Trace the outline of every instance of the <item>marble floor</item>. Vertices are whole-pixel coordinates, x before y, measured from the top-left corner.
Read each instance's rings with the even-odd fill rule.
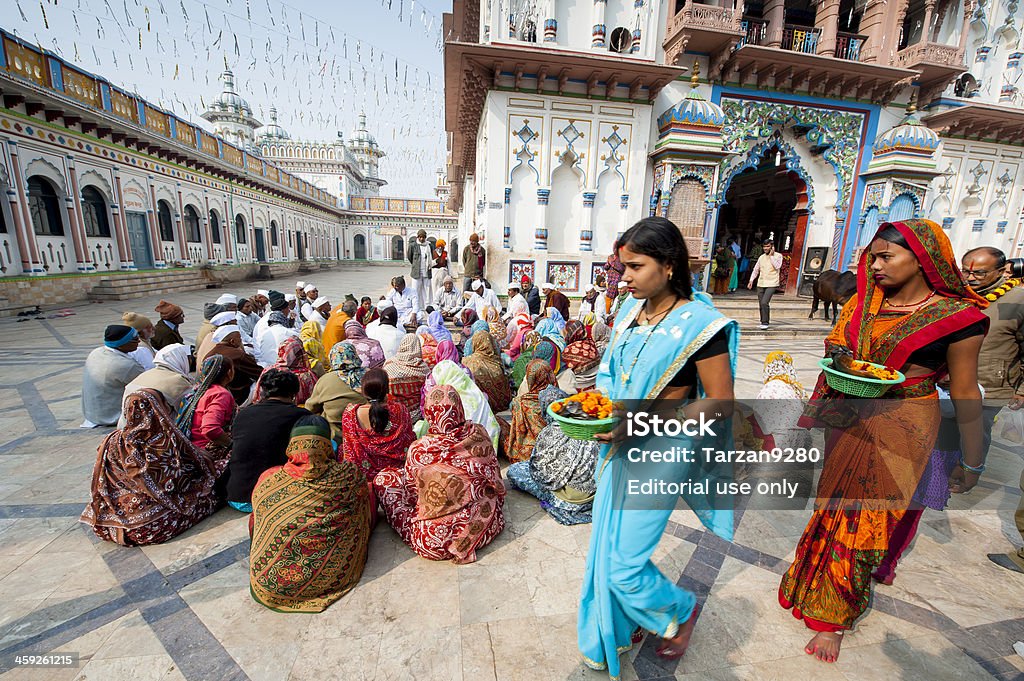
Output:
[[[600,681],[608,676],[581,667],[575,645],[576,610],[590,528],[558,526],[531,498],[513,490],[506,499],[507,529],[469,565],[430,562],[416,557],[386,524],[376,527],[363,580],[354,591],[320,615],[276,614],[249,598],[246,516],[225,508],[169,543],[140,549],[100,542],[77,519],[88,497],[96,447],[108,430],[81,430],[80,385],[83,358],[100,340],[103,328],[127,310],[151,311],[158,299],[75,306],[74,315],[26,321],[0,320],[0,672],[4,679],[104,680],[377,680],[549,680]],[[942,513],[928,511],[894,586],[876,588],[870,611],[846,637],[839,663],[826,666],[801,652],[809,631],[776,603],[776,589],[808,516],[808,511],[741,511],[734,544],[705,533],[691,512],[677,509],[655,555],[660,568],[704,603],[689,650],[682,662],[667,664],[654,657],[652,640],[630,653],[624,665],[623,679],[764,680],[778,679],[881,680],[1024,679],[1024,662],[1010,647],[1024,636],[1024,577],[992,565],[985,553],[1006,551],[1021,541],[1012,524],[1023,453],[996,444],[983,484]],[[782,341],[762,338],[742,343],[736,394],[751,398],[760,386],[761,363],[767,351],[783,346],[796,356],[802,381],[811,386],[826,326],[819,333]],[[312,278],[332,300],[345,294],[381,291],[396,269],[367,267],[335,270]],[[75,667],[31,668],[15,664],[17,655],[77,652]],[[202,304],[220,293],[209,291],[173,296],[186,309],[185,335],[195,334]],[[271,283],[288,292],[293,280]]]

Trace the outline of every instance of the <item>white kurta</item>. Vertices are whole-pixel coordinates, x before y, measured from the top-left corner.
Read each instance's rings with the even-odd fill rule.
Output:
[[[396,355],[402,338],[406,335],[405,331],[390,325],[381,324],[378,320],[367,325],[366,330],[367,336],[372,339],[377,340],[381,345],[386,359],[390,359]]]

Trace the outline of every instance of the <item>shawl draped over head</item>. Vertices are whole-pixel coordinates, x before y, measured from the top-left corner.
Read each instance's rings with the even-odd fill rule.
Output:
[[[379,342],[368,337],[363,326],[354,320],[349,320],[344,327],[346,342],[350,343],[355,347],[364,369],[382,366],[385,360],[383,348]]]
[[[483,426],[491,438],[493,446],[497,448],[500,428],[496,418],[490,408],[487,397],[473,381],[468,370],[464,367],[450,360],[444,360],[437,364],[425,381],[422,406],[425,410],[426,397],[437,386],[450,386],[455,388],[458,392],[467,415],[470,420]],[[417,435],[422,429],[422,420],[417,426]]]
[[[307,321],[301,326],[299,337],[302,342],[303,347],[307,355],[310,367],[315,373],[321,375],[326,368],[328,362],[325,349],[322,343],[322,331],[318,322],[312,321]]]
[[[505,491],[493,444],[481,425],[467,420],[459,392],[451,386],[438,386],[427,395],[425,410],[427,433],[411,445],[403,469],[387,468],[374,479],[374,485],[390,524],[419,555],[432,560],[451,560],[456,563],[469,563],[476,560],[476,550],[491,541],[504,527],[503,507]]]
[[[364,569],[372,525],[372,500],[365,478],[356,465],[350,462],[335,460],[329,429],[324,426],[296,425],[285,453],[289,461],[283,466],[268,470],[261,477],[252,494],[253,528],[250,555],[250,585],[253,598],[269,608],[284,612],[321,612],[356,586]]]
[[[539,394],[542,389],[552,385],[557,385],[554,373],[547,362],[535,359],[529,362],[526,370],[527,392],[513,399],[511,409],[511,428],[506,452],[512,462],[526,461],[530,459],[537,436],[547,424],[545,416],[540,407]]]
[[[472,372],[474,381],[487,396],[492,412],[497,413],[507,409],[512,397],[509,381],[504,369],[499,353],[493,338],[488,331],[477,331],[473,337],[473,352],[463,360],[464,366]]]
[[[562,372],[562,366],[561,351],[558,345],[553,342],[550,338],[544,337],[535,345],[532,355],[532,359],[539,359],[547,361],[556,375]]]
[[[484,320],[476,320],[470,328],[470,332],[468,336],[464,336],[465,340],[463,344],[463,356],[469,355],[473,352],[472,341],[473,335],[481,331],[490,331],[490,324]]]
[[[215,382],[223,364],[224,357],[220,355],[210,355],[204,360],[197,377],[197,382],[194,388],[184,396],[177,415],[176,424],[185,437],[191,439],[191,429],[195,412],[200,400],[206,392]]]
[[[428,315],[427,320],[427,327],[429,332],[438,343],[445,340],[452,340],[451,332],[445,326],[443,316],[439,311],[435,310]]]
[[[512,384],[517,389],[522,383],[526,374],[526,368],[528,364],[533,358],[533,352],[540,340],[540,337],[534,329],[526,332],[523,336],[520,343],[520,351],[518,356],[513,364],[512,371]]]
[[[553,319],[549,317],[545,317],[538,322],[536,326],[537,333],[543,338],[549,340],[557,346],[560,352],[565,350],[566,342],[561,329],[560,330]],[[555,314],[559,314],[556,309]]]
[[[491,306],[487,306],[484,310],[484,320],[487,321],[489,330],[493,339],[504,339],[506,330],[506,325],[500,320],[500,311]]]
[[[295,402],[301,406],[309,398],[317,381],[317,377],[310,367],[309,362],[301,341],[295,337],[288,337],[283,340],[278,349],[278,358],[274,365],[264,370],[264,374],[271,369],[284,370],[294,374],[299,379],[300,389]],[[262,401],[263,397],[260,381],[257,386],[253,401],[257,402]]]
[[[566,346],[562,356],[566,365],[575,372],[579,373],[595,367],[600,362],[600,354],[595,343],[587,334],[585,326],[577,320],[571,320],[566,323],[565,332]]]
[[[91,499],[81,517],[82,522],[90,525],[99,538],[127,546],[139,546],[165,542],[191,527],[216,509],[215,481],[227,466],[228,459],[217,460],[191,443],[177,428],[160,394],[156,390],[146,389],[129,394],[124,407],[125,427],[109,434],[100,444],[92,478]]]
[[[363,366],[355,346],[350,341],[344,341],[337,344],[331,349],[329,358],[331,370],[337,372],[340,378],[348,384],[352,389],[357,390],[361,388],[362,379],[366,370]]]
[[[400,342],[398,351],[395,356],[385,361],[384,368],[389,378],[389,394],[406,407],[415,421],[420,417],[420,402],[423,385],[431,370],[422,357],[419,336],[408,333]]]
[[[189,360],[190,352],[189,348],[183,344],[175,343],[166,346],[157,351],[154,357],[154,364],[182,375],[182,376],[189,377],[191,373]]]
[[[412,430],[412,425],[408,409],[396,400],[388,400],[385,404],[389,414],[389,421],[384,433],[377,433],[372,427],[364,428],[358,418],[358,404],[351,404],[345,408],[342,418],[342,448],[338,456],[356,464],[366,477],[368,482],[372,482],[377,473],[387,467],[399,467],[403,465],[408,447],[416,438]]]
[[[566,321],[559,310],[553,307],[548,307],[546,315],[546,319],[549,319],[553,323],[555,328],[559,334],[565,333],[564,332]]]
[[[435,364],[447,360],[455,363],[461,365],[460,353],[452,340],[438,342],[434,357],[435,359]]]
[[[475,310],[472,308],[464,308],[459,316],[463,327],[462,334],[464,338],[469,338],[472,333],[472,326],[479,320]]]

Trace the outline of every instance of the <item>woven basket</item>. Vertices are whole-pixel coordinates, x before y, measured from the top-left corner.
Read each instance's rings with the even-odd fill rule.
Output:
[[[882,396],[891,386],[899,384],[905,380],[905,376],[897,370],[898,378],[894,379],[877,379],[854,376],[839,371],[831,367],[833,360],[829,358],[819,360],[818,365],[825,373],[826,381],[831,388],[848,395],[864,398],[874,398]],[[876,364],[871,365],[881,368],[886,368]]]
[[[561,416],[552,410],[549,404],[547,412],[558,424],[564,434],[573,439],[580,440],[592,440],[594,435],[612,431],[619,420],[614,417],[596,420],[583,420]]]

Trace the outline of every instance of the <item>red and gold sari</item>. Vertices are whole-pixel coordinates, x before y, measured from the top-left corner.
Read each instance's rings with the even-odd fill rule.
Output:
[[[856,409],[820,377],[807,412],[800,422],[805,427],[826,426],[826,456],[817,491],[816,508],[798,544],[795,560],[781,581],[779,602],[813,630],[833,632],[850,628],[869,604],[871,575],[885,557],[893,532],[904,516],[930,455],[941,420],[935,384],[947,373],[943,365],[931,373],[906,380],[876,402],[861,400]],[[903,370],[914,352],[986,318],[981,311],[987,303],[969,289],[956,265],[949,241],[935,222],[917,219],[892,224],[904,237],[923,268],[924,275],[938,297],[934,302],[905,315],[881,312],[884,295],[870,276],[873,257],[866,250],[859,263],[857,296],[848,302],[825,343],[827,352],[838,345],[851,349],[857,358]]]

